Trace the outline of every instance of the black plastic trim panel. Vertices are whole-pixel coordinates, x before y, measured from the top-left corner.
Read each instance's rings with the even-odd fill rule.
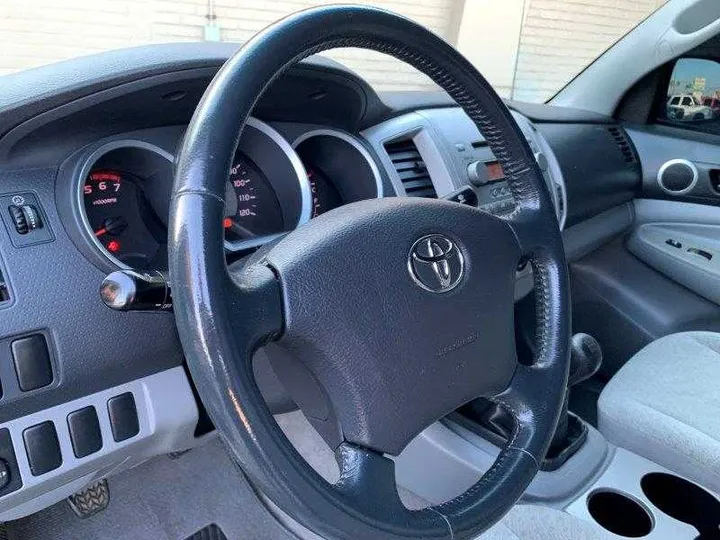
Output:
[[[567,214],[566,228],[607,210],[632,200],[641,187],[641,175],[637,164],[630,164],[618,146],[609,128],[622,129],[615,126],[592,124],[538,124],[537,128],[546,139],[555,154],[561,168],[567,191]]]

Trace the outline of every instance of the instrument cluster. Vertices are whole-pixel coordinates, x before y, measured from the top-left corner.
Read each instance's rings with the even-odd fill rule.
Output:
[[[359,140],[344,132],[326,129],[305,132],[292,143],[271,126],[254,118],[249,118],[227,176],[223,224],[225,248],[229,254],[240,254],[266,243],[317,216],[347,203],[383,195],[381,176],[373,159]],[[98,147],[84,161],[76,181],[78,217],[87,240],[108,260],[119,268],[141,270],[163,270],[167,268],[167,227],[173,178],[174,156],[158,146],[139,139],[113,140]]]

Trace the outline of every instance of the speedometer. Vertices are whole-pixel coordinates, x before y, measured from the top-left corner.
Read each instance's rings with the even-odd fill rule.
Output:
[[[231,241],[241,240],[278,233],[285,231],[285,225],[281,208],[276,194],[269,182],[254,163],[245,156],[240,154],[231,168],[228,183],[226,188],[224,225],[226,238]]]

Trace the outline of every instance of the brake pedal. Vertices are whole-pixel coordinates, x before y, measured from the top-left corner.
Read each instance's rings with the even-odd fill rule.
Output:
[[[110,500],[108,481],[104,479],[99,482],[86,488],[83,490],[72,495],[67,499],[70,506],[76,515],[81,519],[85,519],[94,515],[106,509]]]

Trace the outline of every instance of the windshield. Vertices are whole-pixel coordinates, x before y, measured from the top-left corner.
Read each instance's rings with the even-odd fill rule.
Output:
[[[481,0],[378,0],[366,3],[396,11],[424,25],[458,48],[486,77],[503,97],[534,102],[545,102],[605,50],[667,0]],[[268,24],[294,11],[331,2],[258,0],[67,0],[53,2],[46,0],[0,0],[2,17],[0,75],[79,56],[136,45],[185,41],[222,41],[243,42]],[[343,49],[326,53],[360,74],[377,90],[434,90],[433,84],[417,71],[386,56],[366,50]]]

